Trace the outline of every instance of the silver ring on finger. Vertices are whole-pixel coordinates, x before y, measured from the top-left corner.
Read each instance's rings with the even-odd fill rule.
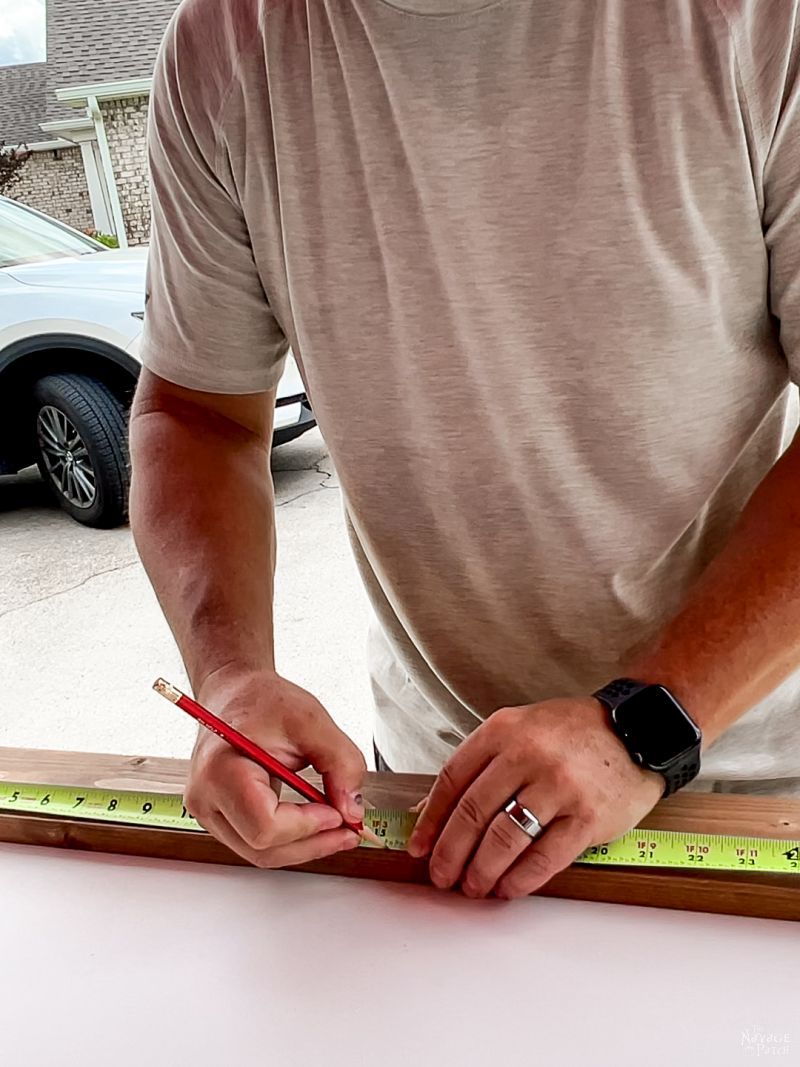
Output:
[[[503,809],[514,824],[532,839],[534,839],[542,832],[543,828],[537,817],[528,809],[519,802],[516,797],[512,797]]]

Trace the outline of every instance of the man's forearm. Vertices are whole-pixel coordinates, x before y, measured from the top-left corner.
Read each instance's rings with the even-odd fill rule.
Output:
[[[740,716],[757,703],[800,666],[800,493],[800,442],[798,438],[753,494],[726,545],[693,587],[679,615],[665,627],[655,642],[624,665],[624,674],[668,686],[682,700],[703,731],[705,746],[717,738]]]
[[[274,670],[272,631],[272,593],[275,556],[274,510],[268,446],[245,428],[221,416],[194,413],[189,405],[156,403],[140,395],[131,420],[131,442],[134,473],[131,500],[131,524],[140,555],[180,649],[196,693],[212,675],[233,669]]]

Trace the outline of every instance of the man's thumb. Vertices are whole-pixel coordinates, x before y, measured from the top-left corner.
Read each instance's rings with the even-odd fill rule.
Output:
[[[331,803],[339,810],[346,821],[359,823],[363,820],[364,804],[362,790],[366,769],[366,763],[361,751],[332,721],[329,726],[320,727],[318,723],[313,736],[305,747],[311,763],[322,776],[324,790]]]

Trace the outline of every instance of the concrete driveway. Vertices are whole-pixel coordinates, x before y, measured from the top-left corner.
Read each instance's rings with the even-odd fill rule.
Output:
[[[0,481],[0,745],[136,754],[188,756],[196,729],[188,718],[151,692],[152,681],[160,674],[180,685],[186,681],[178,653],[135,552],[129,528],[101,531],[81,527],[52,505],[38,475],[33,471]],[[276,597],[276,649],[278,669],[287,677],[312,691],[367,754],[371,746],[371,709],[364,650],[369,609],[350,556],[342,519],[340,490],[321,436],[315,429],[273,452],[279,546]]]

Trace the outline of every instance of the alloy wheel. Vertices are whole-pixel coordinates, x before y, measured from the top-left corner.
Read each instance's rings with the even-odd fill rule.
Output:
[[[87,449],[77,429],[65,413],[56,407],[47,405],[40,408],[37,418],[37,438],[47,471],[58,490],[74,507],[87,508],[92,507],[97,495],[96,476]]]

